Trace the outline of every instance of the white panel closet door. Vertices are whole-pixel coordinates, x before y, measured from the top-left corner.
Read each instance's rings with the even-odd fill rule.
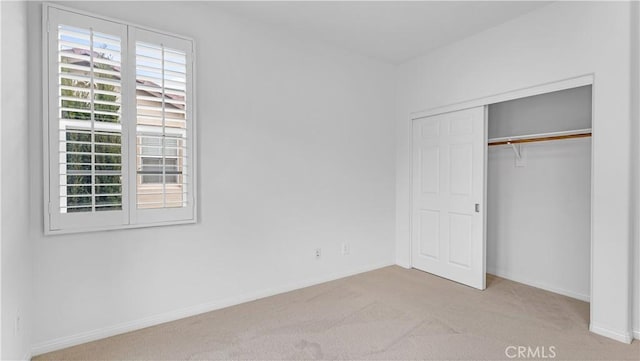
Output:
[[[412,267],[479,289],[485,289],[485,226],[484,215],[486,126],[484,106],[470,109],[417,119],[413,122],[412,174]]]

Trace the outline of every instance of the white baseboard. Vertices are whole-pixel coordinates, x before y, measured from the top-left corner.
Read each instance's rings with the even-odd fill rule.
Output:
[[[640,330],[634,330],[633,333],[634,338],[638,340],[640,340]]]
[[[585,294],[575,292],[553,286],[543,283],[531,280],[525,277],[515,274],[511,272],[499,269],[491,269],[487,268],[487,273],[491,274],[507,279],[534,287],[566,296],[587,302],[590,302],[590,296]]]
[[[33,354],[29,351],[27,352],[26,352],[22,359],[23,360],[27,361],[31,361],[32,355]]]
[[[590,331],[599,335],[607,337],[627,344],[632,343],[633,337],[631,332],[622,332],[611,330],[607,328],[591,323],[589,327]]]
[[[350,271],[336,273],[325,276],[313,278],[283,286],[259,291],[214,301],[143,318],[94,330],[54,339],[35,344],[32,348],[31,355],[35,356],[50,352],[132,331],[216,310],[295,290],[374,270],[393,265],[393,261],[377,264]]]
[[[408,263],[403,262],[399,262],[397,260],[395,264],[406,269],[408,269],[412,268],[411,264],[407,262]]]

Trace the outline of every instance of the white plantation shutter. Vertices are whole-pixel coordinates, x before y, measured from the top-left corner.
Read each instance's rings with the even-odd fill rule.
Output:
[[[123,142],[123,125],[122,112],[124,64],[121,50],[126,46],[126,26],[55,9],[49,7],[49,124],[49,208],[51,229],[84,228],[99,226],[121,225],[127,221],[128,211],[124,205],[127,200],[127,187],[122,180],[127,177],[126,146]]]
[[[191,222],[195,221],[195,201],[194,136],[192,68],[193,44],[191,40],[142,29],[116,21],[110,21],[44,4],[46,17],[47,61],[47,82],[46,157],[49,161],[45,182],[46,186],[46,232],[51,233]]]
[[[194,204],[193,197],[193,131],[191,78],[192,68],[192,42],[140,29],[130,29],[129,38],[136,40],[130,44],[130,60],[135,63],[135,81],[136,105],[135,109],[136,129],[135,143],[129,144],[136,149],[135,206],[131,208],[139,222],[156,222],[171,219],[189,219],[193,217]]]

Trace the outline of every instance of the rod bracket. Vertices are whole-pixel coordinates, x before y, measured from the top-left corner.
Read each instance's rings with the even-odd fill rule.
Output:
[[[520,144],[517,145],[512,143],[510,140],[507,144],[509,144],[512,148],[514,152],[517,159],[517,160],[521,160],[522,159],[521,154],[521,148]]]

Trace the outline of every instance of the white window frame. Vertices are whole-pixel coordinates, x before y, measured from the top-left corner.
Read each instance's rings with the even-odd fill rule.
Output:
[[[182,224],[197,223],[197,138],[195,112],[195,45],[193,39],[118,20],[96,15],[59,5],[43,4],[43,110],[44,222],[46,235]],[[52,71],[58,67],[57,48],[57,27],[59,23],[87,28],[121,37],[121,111],[122,197],[122,210],[112,211],[65,213],[60,212],[59,135],[57,114],[58,110],[58,83]],[[187,167],[189,179],[187,183],[187,207],[177,208],[138,209],[136,199],[137,176],[136,167],[136,141],[137,137],[136,100],[136,41],[161,44],[174,49],[183,51],[186,55],[186,75]]]

